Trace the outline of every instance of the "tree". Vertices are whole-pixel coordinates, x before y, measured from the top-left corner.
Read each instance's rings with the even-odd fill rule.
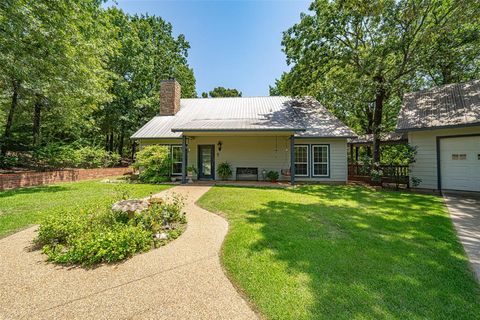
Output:
[[[233,89],[222,87],[216,87],[211,91],[208,92],[210,93],[203,92],[202,94],[202,98],[207,98],[209,95],[211,98],[222,97],[240,97],[242,96],[242,92],[238,91],[237,89]]]
[[[115,37],[121,46],[119,50],[112,53],[109,57],[107,68],[112,72],[112,86],[109,91],[113,97],[112,101],[104,105],[101,110],[93,115],[92,120],[99,122],[105,137],[105,146],[108,151],[116,151],[123,156],[125,145],[130,143],[129,136],[137,129],[158,113],[160,84],[161,80],[173,77],[182,85],[182,97],[187,98],[196,96],[194,75],[186,60],[188,53],[189,45],[184,36],[180,35],[175,39],[172,34],[172,26],[159,17],[149,16],[130,16],[115,8],[111,8],[107,12],[111,23],[116,29]]]
[[[107,72],[104,68],[104,56],[110,49],[111,42],[106,41],[109,28],[102,23],[100,2],[92,0],[53,2],[44,0],[34,1],[8,0],[1,5],[0,18],[0,69],[2,90],[9,86],[12,97],[11,103],[7,105],[8,115],[2,139],[1,155],[5,156],[10,144],[15,115],[22,110],[17,110],[21,98],[24,102],[23,107],[29,110],[33,147],[40,143],[41,114],[44,109],[65,116],[81,112],[88,106],[97,105],[108,99],[107,88],[109,84],[106,77]],[[25,124],[25,119],[19,119],[21,124]]]
[[[285,32],[282,43],[288,64],[293,65],[290,71],[282,76],[270,90],[272,94],[301,95],[312,95],[353,128],[374,135],[373,157],[375,162],[379,162],[379,134],[393,127],[404,91],[422,87],[451,66],[455,65],[456,78],[446,77],[442,82],[478,76],[478,52],[479,2],[471,0],[454,0],[450,1],[416,0],[357,1],[351,0],[317,0],[310,5],[311,15],[302,14],[300,22]],[[440,35],[453,34],[451,39],[446,39]],[[431,63],[441,57],[442,63]],[[457,45],[468,54],[462,55]]]

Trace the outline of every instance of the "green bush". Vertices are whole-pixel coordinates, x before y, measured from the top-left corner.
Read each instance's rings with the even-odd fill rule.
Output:
[[[186,219],[185,215],[182,211],[183,203],[181,198],[175,197],[168,202],[161,200],[151,199],[149,208],[129,218],[128,213],[113,211],[109,208],[98,208],[85,211],[70,211],[49,217],[40,225],[37,237],[35,241],[42,249],[50,261],[62,264],[79,264],[87,266],[99,263],[108,263],[122,260],[130,257],[137,253],[147,251],[151,248],[166,244],[169,240],[177,238],[185,229]],[[161,233],[168,235],[167,239],[156,237]]]
[[[218,164],[217,171],[218,175],[223,179],[221,180],[226,180],[231,177],[233,172],[230,163],[226,162],[225,162]]]
[[[106,151],[103,148],[87,146],[81,147],[81,146],[57,144],[53,143],[37,148],[34,152],[34,158],[38,167],[49,169],[74,168],[89,168],[110,167],[119,163],[121,157],[117,154]]]
[[[165,146],[152,145],[145,147],[137,153],[135,162],[133,165],[134,168],[140,171],[139,178],[140,181],[148,183],[158,183],[167,181],[171,173],[171,162],[169,148]]]
[[[266,175],[267,179],[271,181],[272,182],[276,182],[279,178],[279,173],[276,171],[268,171]]]

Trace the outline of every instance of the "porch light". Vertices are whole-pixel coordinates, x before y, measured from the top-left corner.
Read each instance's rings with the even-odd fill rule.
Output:
[[[218,151],[221,151],[222,149],[222,145],[223,145],[222,141],[218,141],[217,145],[218,147]]]

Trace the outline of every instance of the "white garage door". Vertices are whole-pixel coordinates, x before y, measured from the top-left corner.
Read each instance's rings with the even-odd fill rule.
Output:
[[[441,177],[442,189],[446,189],[472,191],[480,191],[480,136],[475,136],[471,137],[445,138],[440,139],[440,151]]]

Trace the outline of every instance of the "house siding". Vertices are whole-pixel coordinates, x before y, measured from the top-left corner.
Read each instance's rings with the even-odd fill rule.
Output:
[[[413,131],[408,133],[408,138],[410,145],[417,147],[416,161],[410,167],[411,171],[410,176],[418,177],[423,180],[417,188],[433,189],[437,189],[438,184],[437,169],[437,153],[436,138],[439,136],[461,135],[476,134],[480,134],[480,126],[476,127],[470,127],[450,129],[444,129],[424,131]]]
[[[290,168],[290,141],[288,136],[197,136],[189,140],[188,166],[198,166],[198,160],[197,155],[198,145],[215,145],[215,163],[216,167],[222,162],[227,161],[232,165],[234,174],[231,179],[235,179],[236,167],[256,167],[259,171],[259,179],[263,179],[261,175],[262,170],[274,170],[280,172],[281,170]],[[296,181],[347,182],[347,138],[313,138],[315,139],[295,138],[295,144],[306,144],[310,145],[319,144],[328,144],[330,147],[330,173],[329,177],[296,177]],[[151,144],[181,144],[181,139],[153,139],[151,140],[140,140],[140,146]],[[220,140],[222,143],[222,150],[220,151],[217,144]],[[279,177],[283,180],[288,180],[290,177]]]

